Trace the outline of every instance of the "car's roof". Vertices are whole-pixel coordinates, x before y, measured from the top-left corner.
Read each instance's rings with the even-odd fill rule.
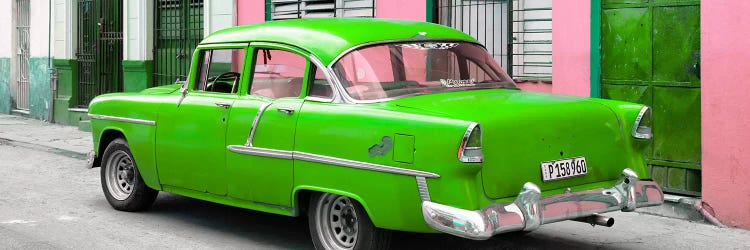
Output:
[[[337,56],[351,47],[372,42],[411,39],[455,39],[475,42],[476,40],[467,34],[446,26],[430,23],[399,20],[364,18],[313,18],[309,19],[296,19],[276,21],[232,27],[215,32],[204,39],[200,44],[251,42],[257,41],[283,43],[299,47],[312,53],[326,65],[330,64]]]

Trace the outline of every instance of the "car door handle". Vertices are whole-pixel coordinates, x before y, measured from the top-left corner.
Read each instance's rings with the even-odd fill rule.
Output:
[[[288,107],[280,107],[276,109],[279,110],[277,111],[290,115],[294,113],[294,108]]]
[[[216,102],[215,105],[219,107],[221,107],[227,109],[231,106],[231,104],[222,102]]]

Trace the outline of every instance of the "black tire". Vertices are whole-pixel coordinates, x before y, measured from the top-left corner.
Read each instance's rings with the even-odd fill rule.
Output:
[[[159,192],[146,186],[137,168],[137,164],[134,160],[127,141],[122,138],[117,138],[108,144],[104,152],[101,163],[101,170],[100,175],[102,188],[105,196],[110,205],[116,210],[133,212],[147,209],[153,204]]]
[[[350,249],[359,250],[382,249],[388,249],[390,244],[391,235],[391,231],[377,228],[373,224],[364,208],[355,200],[347,197],[325,193],[316,193],[311,197],[308,210],[308,216],[309,228],[312,240],[316,249]],[[335,225],[331,221],[335,216],[337,210],[341,216],[338,217],[341,224]],[[335,236],[337,235],[344,237],[350,236],[344,240]]]

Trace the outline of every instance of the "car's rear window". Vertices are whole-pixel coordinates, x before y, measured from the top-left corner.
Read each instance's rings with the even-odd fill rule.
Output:
[[[348,53],[335,63],[333,68],[349,96],[357,100],[371,100],[390,99],[414,95],[477,89],[498,88],[516,88],[513,82],[502,69],[498,67],[494,59],[479,45],[467,42],[404,42],[383,44],[361,48]]]

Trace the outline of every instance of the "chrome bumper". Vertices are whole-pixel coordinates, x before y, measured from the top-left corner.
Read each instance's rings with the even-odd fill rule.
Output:
[[[633,211],[639,207],[656,206],[663,203],[664,196],[660,186],[652,181],[640,181],[636,173],[628,168],[622,171],[622,179],[612,187],[569,193],[540,198],[541,194],[539,187],[530,182],[525,184],[514,202],[492,204],[480,210],[471,211],[443,205],[426,200],[422,201],[422,213],[426,223],[434,229],[443,232],[466,238],[480,240],[487,239],[497,234],[515,231],[532,231],[545,224],[585,217],[596,214],[620,210],[627,212]]]

